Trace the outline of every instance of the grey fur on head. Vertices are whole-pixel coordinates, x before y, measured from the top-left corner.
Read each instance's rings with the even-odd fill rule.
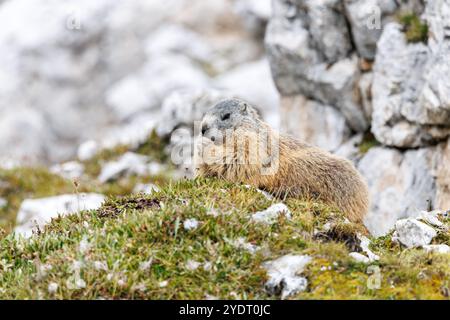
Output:
[[[227,99],[219,102],[205,113],[202,120],[201,129],[201,134],[204,136],[209,136],[207,132],[213,131],[222,133],[226,130],[234,129],[243,124],[247,124],[256,123],[259,119],[259,115],[255,108],[250,105],[249,103],[239,99]],[[212,133],[213,138],[215,133]]]

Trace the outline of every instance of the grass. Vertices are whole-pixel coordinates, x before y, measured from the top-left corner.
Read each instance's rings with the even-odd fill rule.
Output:
[[[292,220],[281,216],[273,226],[253,223],[249,218],[253,212],[267,208],[273,202],[255,190],[221,181],[199,179],[167,184],[161,191],[150,196],[138,195],[119,198],[113,197],[100,209],[55,219],[41,232],[26,240],[9,235],[0,240],[0,299],[203,299],[210,296],[226,299],[273,299],[278,297],[268,295],[264,289],[267,274],[261,266],[263,262],[287,254],[309,254],[313,259],[304,273],[309,283],[308,290],[290,298],[297,299],[448,299],[450,272],[450,256],[429,254],[417,249],[407,251],[391,243],[389,236],[375,240],[372,249],[382,257],[376,264],[381,269],[382,279],[380,290],[367,288],[369,276],[366,265],[354,261],[348,254],[351,249],[346,241],[361,231],[359,226],[345,222],[341,214],[322,204],[290,198],[286,202],[292,213]],[[261,249],[254,254],[233,245],[233,239],[242,238]],[[327,223],[334,226],[339,237],[317,237]],[[188,219],[196,219],[199,223],[198,228],[188,231],[182,225]],[[198,269],[189,268],[195,261],[199,263]]]
[[[116,159],[125,153],[130,150],[128,146],[123,145],[110,149],[102,150],[96,155],[92,159],[82,162],[85,169],[85,174],[79,179],[75,181],[68,180],[58,175],[52,173],[47,169],[43,167],[18,168],[10,170],[0,169],[0,198],[6,199],[7,203],[6,207],[0,209],[0,229],[4,229],[6,233],[10,232],[14,226],[17,213],[23,200],[31,198],[39,198],[65,194],[74,194],[80,192],[92,192],[99,193],[109,196],[121,197],[130,194],[138,183],[153,183],[160,186],[165,185],[169,180],[171,173],[171,168],[169,167],[167,172],[163,172],[155,176],[138,176],[124,177],[112,182],[103,184],[99,183],[96,179],[100,172],[103,164]],[[165,147],[165,142],[157,136],[155,132],[152,132],[148,139],[133,152],[149,156],[154,161],[161,162],[165,162],[167,157],[163,151]]]
[[[412,13],[402,13],[398,18],[399,22],[403,25],[408,42],[413,43],[423,42],[426,43],[428,39],[429,28],[427,24],[419,18],[416,14]]]

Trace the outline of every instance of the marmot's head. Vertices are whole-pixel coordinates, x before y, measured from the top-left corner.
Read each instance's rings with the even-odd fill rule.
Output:
[[[208,111],[207,111],[202,120],[201,127],[201,135],[214,141],[219,140],[218,137],[225,137],[227,133],[239,129],[245,129],[247,130],[258,129],[260,120],[257,110],[247,102],[237,99],[227,99],[218,103]]]

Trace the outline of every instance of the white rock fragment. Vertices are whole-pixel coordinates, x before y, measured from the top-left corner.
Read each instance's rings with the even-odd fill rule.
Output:
[[[434,211],[429,212],[425,211],[421,211],[421,212],[417,219],[421,220],[430,224],[434,226],[441,227],[444,225],[443,222],[440,221],[438,217],[441,213],[441,211],[438,211],[436,210]]]
[[[194,230],[198,228],[199,224],[198,220],[194,219],[188,219],[183,222],[183,226],[186,231],[190,231]]]
[[[239,237],[239,238],[231,240],[225,238],[225,241],[234,247],[238,249],[241,249],[247,251],[252,254],[255,254],[260,248],[257,246],[248,242],[244,237]]]
[[[81,144],[78,149],[77,152],[78,159],[81,161],[86,161],[91,159],[96,155],[99,150],[97,142],[93,140],[89,140]]]
[[[287,218],[291,219],[291,213],[289,209],[286,205],[282,203],[278,203],[273,205],[267,209],[263,211],[258,212],[252,215],[252,220],[259,223],[272,224],[274,224],[277,220],[280,215],[281,214],[285,214]]]
[[[424,246],[430,244],[432,240],[438,233],[432,228],[424,223],[412,218],[407,219],[402,219],[397,221],[395,225],[395,231],[393,235],[393,240],[397,240],[404,245],[409,248],[414,247],[419,247]]]
[[[167,287],[168,283],[167,279],[166,281],[163,281],[159,283],[159,287],[162,288],[163,288]]]
[[[80,273],[81,269],[82,269],[86,266],[85,265],[83,261],[74,261],[70,267],[69,268],[70,271],[76,274]]]
[[[58,284],[53,282],[49,284],[48,287],[48,293],[52,294],[56,293],[56,292],[58,288]]]
[[[358,235],[358,239],[360,240],[360,246],[364,253],[366,253],[370,262],[376,261],[379,260],[379,256],[372,252],[369,247],[370,245],[370,241],[367,237],[360,235]]]
[[[86,287],[86,283],[83,279],[78,276],[80,275],[76,275],[69,277],[66,282],[66,285],[69,290],[77,290],[82,289]]]
[[[188,260],[186,264],[186,268],[191,271],[194,271],[198,269],[201,265],[201,263],[194,260]]]
[[[6,199],[2,198],[0,198],[0,209],[1,209],[5,208],[8,204],[8,201]]]
[[[106,262],[102,261],[94,261],[93,265],[95,270],[102,271],[108,271],[108,267]]]
[[[98,178],[99,182],[104,183],[114,180],[122,176],[127,175],[135,174],[139,176],[142,176],[148,173],[148,169],[147,165],[148,157],[144,156],[130,152],[127,152],[116,161],[110,162],[103,167],[101,172]]]
[[[205,262],[203,265],[203,270],[206,271],[210,271],[212,268],[212,263],[210,262]]]
[[[83,175],[84,171],[84,165],[76,161],[71,161],[62,164],[58,164],[51,167],[50,170],[53,173],[61,176],[67,179],[71,180],[80,178]]]
[[[426,252],[430,252],[442,254],[450,254],[450,248],[448,245],[442,244],[438,244],[440,245],[424,245],[423,248]]]
[[[358,262],[367,264],[371,262],[371,260],[366,256],[357,252],[352,252],[348,255],[351,257],[356,261]]]
[[[91,244],[86,236],[85,235],[81,241],[80,240],[79,247],[79,252],[83,255],[87,253],[90,249],[92,245]]]
[[[307,279],[303,277],[299,276],[303,271],[307,264],[311,261],[311,257],[304,255],[286,255],[275,260],[266,262],[262,265],[267,271],[269,279],[266,283],[265,286],[269,294],[281,294],[281,298],[284,299],[291,295],[304,291],[307,287]]]
[[[144,184],[140,183],[136,185],[133,191],[133,193],[140,193],[147,194],[151,194],[155,192],[159,192],[160,191],[159,187],[154,184]]]
[[[99,208],[105,199],[105,196],[100,194],[83,194],[63,195],[39,199],[26,199],[21,205],[17,217],[15,233],[28,237],[32,235],[32,231],[36,226],[40,228],[59,215],[66,215],[85,210],[91,210]]]
[[[145,271],[149,270],[153,263],[153,258],[150,258],[150,259],[141,263],[140,264],[139,269],[143,271]]]

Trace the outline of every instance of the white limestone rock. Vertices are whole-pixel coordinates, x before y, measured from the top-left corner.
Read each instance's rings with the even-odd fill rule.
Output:
[[[5,208],[8,204],[8,202],[5,198],[1,198],[0,196],[0,209],[1,209]]]
[[[442,244],[438,244],[440,245],[424,245],[423,248],[425,251],[434,253],[443,254],[450,254],[450,248],[448,245]]]
[[[450,71],[450,64],[447,58],[450,50],[448,39],[444,35],[449,26],[450,4],[439,0],[427,2],[424,18],[430,25],[430,38],[427,44],[423,43],[408,43],[401,25],[397,23],[389,23],[385,28],[378,44],[377,58],[374,67],[374,75],[372,91],[373,105],[372,130],[378,140],[386,145],[404,148],[415,148],[429,145],[444,140],[450,136]]]
[[[75,180],[79,178],[83,175],[84,171],[84,165],[76,161],[71,161],[69,162],[68,162],[52,166],[50,169],[51,172],[58,175],[70,180]]]
[[[89,140],[84,142],[78,147],[77,153],[78,159],[81,161],[86,161],[91,159],[98,153],[99,149],[97,142],[93,140]]]
[[[430,244],[433,239],[437,234],[436,230],[429,226],[424,223],[412,218],[402,219],[397,221],[395,225],[395,231],[393,237],[393,239],[397,240],[404,245],[409,248],[414,247],[421,247]]]
[[[188,219],[183,222],[183,226],[186,231],[191,231],[197,229],[199,226],[199,221],[196,219],[191,218],[193,219]]]
[[[355,90],[357,90],[357,82],[360,74],[357,57],[352,54],[351,36],[348,31],[345,15],[341,1],[335,0],[328,1],[274,0],[273,5],[273,16],[269,24],[266,36],[266,45],[273,76],[278,89],[283,96],[288,96],[301,94],[324,104],[336,107],[344,116],[352,129],[363,132],[368,128],[368,122]]]
[[[269,62],[265,58],[257,61],[243,64],[227,72],[220,75],[214,79],[214,87],[224,91],[235,97],[243,99],[257,106],[263,118],[273,127],[279,128],[279,120],[278,116],[279,110],[279,94],[274,84],[271,73]]]
[[[251,218],[254,222],[268,224],[274,224],[277,220],[280,215],[283,214],[289,219],[291,218],[291,213],[289,209],[286,205],[282,203],[278,203],[271,206],[267,209],[259,212],[254,213],[251,217]]]
[[[154,184],[143,184],[141,183],[136,185],[133,191],[135,193],[151,194],[160,191],[159,187]]]
[[[365,264],[369,264],[371,261],[368,257],[360,253],[356,252],[352,252],[348,255],[351,257],[357,262],[363,263]]]
[[[375,58],[377,43],[381,35],[384,25],[398,9],[397,1],[393,0],[345,0],[344,3],[348,19],[350,24],[354,42],[359,55],[365,59],[372,60]]]
[[[286,255],[275,260],[266,262],[262,265],[267,271],[269,279],[266,283],[265,287],[269,294],[276,295],[281,295],[281,298],[284,299],[290,296],[303,291],[306,290],[308,282],[306,278],[300,276],[304,269],[312,260],[308,255]]]
[[[434,149],[422,149],[403,152],[393,149],[381,147],[374,147],[362,158],[358,165],[358,169],[367,180],[371,199],[371,205],[369,213],[365,219],[365,224],[373,236],[382,236],[391,230],[398,219],[416,215],[422,210],[426,210],[431,202],[437,205],[439,204],[436,198],[438,188],[445,188],[444,184],[436,185],[435,168],[440,166],[436,159],[436,153]]]
[[[117,179],[125,175],[130,175],[134,174],[140,176],[146,175],[148,172],[148,157],[137,154],[131,152],[127,152],[117,160],[107,163],[104,165],[98,178],[99,182],[104,183]]]
[[[53,197],[38,199],[28,199],[22,202],[22,203],[17,216],[16,227],[14,231],[16,234],[28,237],[32,235],[32,233],[36,226],[41,228],[50,221],[60,215],[66,215],[78,212],[84,210],[91,210],[99,208],[105,199],[105,196],[98,194],[75,194],[71,195],[62,195]]]
[[[282,121],[281,127],[284,132],[292,135],[303,141],[332,152],[338,150],[344,143],[350,139],[351,133],[344,116],[337,110],[331,106],[323,105],[317,102],[308,99],[300,94],[295,96],[283,97],[281,101]]]

